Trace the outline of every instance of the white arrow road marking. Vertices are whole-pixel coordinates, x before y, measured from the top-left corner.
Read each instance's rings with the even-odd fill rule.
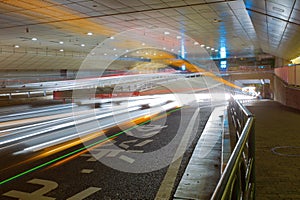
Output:
[[[120,153],[125,151],[126,150],[112,149],[97,149],[98,153],[86,154],[80,155],[86,157],[92,157],[87,160],[89,162],[94,162],[104,157],[115,157]]]
[[[133,146],[141,147],[153,141],[154,140],[149,139],[147,140],[141,142],[141,143],[135,145]]]
[[[129,147],[130,146],[126,144],[133,143],[134,143],[138,141],[139,140],[128,140],[130,141],[125,141],[120,144],[119,146],[123,148],[128,149]]]

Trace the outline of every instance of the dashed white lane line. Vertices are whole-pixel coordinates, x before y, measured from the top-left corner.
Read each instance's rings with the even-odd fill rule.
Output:
[[[85,174],[89,174],[93,172],[95,170],[89,169],[83,169],[82,168],[81,173]]]

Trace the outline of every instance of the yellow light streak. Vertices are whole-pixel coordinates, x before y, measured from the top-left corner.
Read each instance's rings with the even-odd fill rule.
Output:
[[[49,170],[47,169],[53,168],[59,166],[76,158],[85,153],[87,153],[87,152],[104,145],[105,144],[109,142],[114,141],[112,140],[116,138],[112,138],[96,145],[86,149],[80,152],[78,152],[78,153],[64,159],[58,162],[53,164],[43,170]]]
[[[5,0],[1,2],[3,3],[17,8],[20,8],[20,10],[15,10],[14,13],[20,14],[38,22],[45,23],[52,21],[51,25],[61,29],[75,32],[84,34],[88,31],[98,34],[104,35],[108,36],[115,33],[112,29],[94,22],[88,19],[83,19],[83,17],[75,14],[75,11],[69,9],[65,6],[60,5],[45,1],[35,0],[26,1],[16,0]]]

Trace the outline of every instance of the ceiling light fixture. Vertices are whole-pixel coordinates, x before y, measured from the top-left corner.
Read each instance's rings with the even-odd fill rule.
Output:
[[[58,51],[62,52],[65,50],[61,49]]]
[[[59,44],[64,44],[64,42],[63,41],[59,41]]]
[[[85,45],[86,44],[81,44],[81,47],[84,47]]]
[[[34,37],[34,38],[31,39],[34,41],[36,41],[38,39]]]
[[[111,36],[110,39],[112,39],[112,40],[116,38],[113,36]]]
[[[88,32],[88,33],[86,34],[90,36],[94,34],[92,32]]]
[[[171,33],[167,31],[164,32],[165,35],[169,35]]]
[[[21,46],[17,45],[14,45],[15,48],[19,48]]]

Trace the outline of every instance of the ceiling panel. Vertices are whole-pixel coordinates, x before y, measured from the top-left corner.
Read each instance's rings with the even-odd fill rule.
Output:
[[[258,12],[265,13],[266,13],[266,4],[265,0],[244,0],[245,5],[247,9],[254,10]]]
[[[295,2],[295,0],[269,0],[269,2],[271,2],[275,4],[278,4],[285,7],[292,8]]]
[[[300,10],[294,9],[293,9],[290,19],[290,21],[295,23],[299,25],[300,25]]]
[[[238,0],[234,1],[206,0],[113,0],[45,0],[20,3],[16,4],[12,1],[0,1],[0,43],[2,51],[12,55],[12,57],[0,63],[10,64],[16,58],[12,66],[20,68],[24,61],[24,68],[31,67],[29,63],[33,65],[46,65],[36,67],[41,69],[55,66],[47,62],[57,55],[57,67],[70,67],[79,66],[80,59],[73,59],[68,58],[78,54],[81,58],[99,43],[113,35],[129,29],[141,27],[156,28],[154,27],[167,28],[177,31],[180,35],[182,31],[193,39],[206,45],[217,49],[226,43],[229,56],[241,56],[250,55],[262,49],[267,53],[274,53],[278,56],[289,59],[296,54],[292,51],[298,51],[299,40],[300,6],[299,1],[289,0],[284,1],[278,0]],[[94,32],[92,36],[85,35],[88,32]],[[32,41],[31,37],[37,37],[38,41]],[[21,46],[17,49],[13,48],[16,44]],[[59,41],[64,41],[64,44],[59,44]],[[44,55],[52,56],[51,59]],[[0,58],[4,57],[1,52]],[[63,52],[58,51],[64,48]],[[84,43],[84,47],[79,46]]]
[[[292,10],[292,8],[281,5],[283,4],[278,4],[268,1],[267,0],[266,11],[267,9],[267,14],[273,16],[275,16],[279,18],[284,20],[288,20]]]

